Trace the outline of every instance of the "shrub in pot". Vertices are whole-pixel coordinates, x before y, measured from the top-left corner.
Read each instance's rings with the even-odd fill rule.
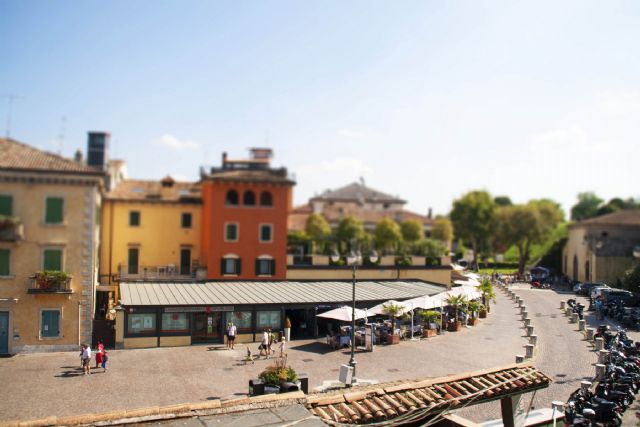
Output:
[[[468,324],[471,326],[476,326],[479,322],[478,315],[481,305],[478,301],[473,300],[468,302],[467,307],[468,313],[469,311],[470,316],[468,320]]]
[[[392,327],[391,334],[388,335],[387,340],[387,344],[398,344],[400,339],[399,335],[395,334],[396,317],[400,316],[403,310],[401,306],[391,303],[383,305],[383,312],[389,316],[391,321]]]
[[[270,387],[279,389],[285,383],[297,383],[298,376],[295,370],[291,367],[287,365],[287,358],[285,357],[276,359],[273,365],[267,367],[264,371],[260,373],[258,377],[265,383],[265,387]]]
[[[437,335],[437,329],[430,327],[435,324],[438,325],[441,323],[441,313],[437,311],[431,310],[426,310],[421,312],[421,315],[426,322],[426,326],[423,334],[426,337],[432,337]]]
[[[449,323],[448,330],[454,332],[461,330],[462,326],[462,322],[458,320],[460,312],[463,311],[464,306],[467,304],[467,298],[463,295],[453,295],[446,299],[447,304],[453,307],[455,315],[454,321]]]

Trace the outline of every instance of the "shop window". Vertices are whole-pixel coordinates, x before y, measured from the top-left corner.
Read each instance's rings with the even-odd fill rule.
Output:
[[[60,197],[46,197],[45,216],[45,224],[61,224],[64,219],[63,210],[64,212],[64,199]]]
[[[226,224],[225,225],[225,241],[230,242],[234,242],[238,241],[238,228],[239,228],[237,223],[228,223]]]
[[[137,248],[129,248],[128,251],[128,274],[138,274],[139,266],[139,249]]]
[[[267,206],[269,207],[273,205],[272,196],[270,192],[266,191],[265,191],[261,193],[260,198],[260,205],[263,206]]]
[[[127,326],[127,335],[154,335],[156,332],[156,313],[128,313]]]
[[[267,328],[278,330],[281,326],[281,313],[278,309],[273,311],[257,311],[257,317],[256,326],[258,330],[261,330]]]
[[[252,321],[252,311],[237,311],[235,312],[225,312],[225,324],[226,326],[229,322],[233,322],[237,328],[237,332],[253,332]]]
[[[271,259],[256,259],[256,275],[275,275],[275,260]]]
[[[13,200],[12,196],[8,195],[0,195],[0,215],[8,216],[12,216],[13,214]]]
[[[233,206],[237,206],[239,201],[238,191],[234,190],[229,190],[227,193],[225,203],[227,205]]]
[[[162,313],[162,320],[161,333],[181,333],[190,334],[189,317],[187,313]]]
[[[241,260],[238,258],[222,258],[221,263],[221,274],[226,275],[239,275],[241,271]]]
[[[261,224],[259,228],[259,238],[260,242],[264,243],[268,243],[272,242],[272,225],[268,224]]]
[[[130,211],[129,214],[129,226],[136,227],[140,226],[140,222],[141,216],[139,211]]]
[[[45,338],[60,337],[60,310],[42,310],[41,315],[40,336]]]
[[[62,249],[45,249],[43,252],[43,270],[48,271],[62,271]]]
[[[190,213],[182,213],[181,218],[181,227],[184,228],[191,228],[192,226],[192,214]]]
[[[0,249],[0,276],[9,276],[10,274],[10,250],[8,249]]]
[[[243,196],[243,204],[247,206],[255,206],[256,202],[255,192],[251,191],[246,191]]]

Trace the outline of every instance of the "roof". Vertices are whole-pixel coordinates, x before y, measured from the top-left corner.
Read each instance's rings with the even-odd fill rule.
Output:
[[[347,392],[309,394],[305,405],[317,416],[327,423],[369,424],[391,419],[394,424],[411,420],[415,422],[450,409],[462,408],[467,405],[483,403],[514,394],[529,392],[550,386],[551,379],[528,363],[524,363],[440,378],[400,383],[380,384],[362,389],[351,389]]]
[[[382,211],[365,209],[356,205],[344,206],[326,206],[325,204],[321,213],[329,223],[337,224],[344,218],[348,216],[352,216],[360,220],[367,225],[374,225],[386,218],[390,218],[399,222],[402,222],[410,219],[419,221],[425,225],[431,225],[436,221],[427,216],[404,210],[398,210]],[[304,230],[306,226],[306,222],[308,217],[313,211],[309,204],[296,208],[290,213],[288,218],[290,230]]]
[[[170,177],[165,177],[161,181],[141,180],[124,180],[119,183],[116,188],[106,194],[105,199],[115,200],[136,201],[183,202],[201,202],[201,187],[199,183],[183,182],[176,182]]]
[[[623,210],[616,212],[595,217],[580,221],[571,225],[570,228],[577,228],[585,226],[609,225],[622,226],[640,226],[640,208],[635,210]]]
[[[56,173],[64,173],[100,175],[105,174],[101,170],[63,157],[59,155],[47,152],[17,141],[12,139],[0,138],[0,169],[49,172]]]
[[[352,300],[352,283],[348,281],[266,281],[244,282],[223,281],[219,282],[186,282],[179,283],[149,282],[120,282],[121,304],[125,306],[214,305],[276,304],[298,304],[303,303],[326,304],[347,302]],[[356,287],[356,299],[360,302],[375,302],[393,299],[400,300],[439,293],[447,289],[443,286],[420,281],[358,281]]]
[[[326,190],[319,196],[314,197],[310,200],[330,200],[353,201],[385,202],[406,203],[406,201],[401,199],[368,187],[361,183],[355,182],[334,190]]]
[[[292,185],[296,182],[288,178],[286,167],[277,169],[271,168],[254,169],[248,168],[241,168],[237,169],[231,168],[212,168],[209,173],[202,172],[202,180],[228,181],[239,182],[258,182],[279,183]],[[257,163],[263,163],[261,160]]]

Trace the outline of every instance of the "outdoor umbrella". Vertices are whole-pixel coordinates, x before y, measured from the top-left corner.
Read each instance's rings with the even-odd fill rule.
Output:
[[[381,315],[386,314],[384,310],[384,306],[392,305],[396,305],[401,307],[400,315],[411,310],[411,307],[406,305],[405,302],[401,302],[393,300],[389,300],[389,301],[379,304],[367,310],[370,315]]]
[[[427,309],[436,308],[441,306],[441,301],[438,299],[431,296],[424,296],[418,297],[408,300],[402,302],[402,305],[409,308],[410,310],[419,308],[423,309]]]
[[[344,306],[337,308],[317,315],[317,317],[321,317],[343,321],[352,321],[352,307],[348,306]],[[356,320],[364,319],[372,315],[365,310],[359,309],[355,309],[355,316]]]

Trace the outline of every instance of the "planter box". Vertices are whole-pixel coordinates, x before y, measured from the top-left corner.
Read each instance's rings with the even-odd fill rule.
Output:
[[[426,264],[426,257],[422,256],[411,256],[411,265],[414,266],[425,266]]]
[[[387,340],[387,344],[399,344],[400,342],[400,336],[398,335],[394,335],[388,334],[386,340]]]
[[[428,338],[437,336],[437,330],[435,329],[425,329],[423,333],[423,336]]]
[[[475,326],[479,324],[480,322],[479,318],[469,318],[468,321],[468,325],[471,326]]]
[[[479,318],[486,318],[487,316],[487,311],[485,310],[481,310],[479,313]]]
[[[264,394],[276,394],[280,392],[280,388],[279,386],[271,385],[265,385],[264,390]]]
[[[448,328],[447,330],[450,332],[457,332],[461,330],[462,328],[462,322],[459,321],[454,323],[449,323]]]
[[[384,255],[386,256],[381,256],[380,259],[379,265],[384,266],[391,266],[395,265],[395,256],[391,255]]]

